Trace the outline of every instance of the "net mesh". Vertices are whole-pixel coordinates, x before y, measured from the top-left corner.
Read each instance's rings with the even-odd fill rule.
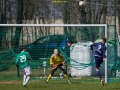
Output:
[[[76,26],[78,27],[70,26],[68,27],[67,32],[68,33],[64,32],[64,28],[66,28],[66,27],[57,27],[49,26],[43,27],[45,26],[36,27],[30,26],[32,27],[19,27],[21,31],[19,35],[15,32],[18,30],[18,27],[13,26],[11,27],[2,27],[5,33],[1,38],[2,42],[1,44],[0,55],[0,67],[1,75],[0,79],[4,79],[8,76],[12,76],[15,79],[17,79],[17,76],[22,77],[22,73],[21,69],[16,70],[15,60],[17,55],[20,53],[20,47],[22,46],[26,46],[27,50],[30,54],[32,58],[30,62],[31,69],[32,71],[32,75],[34,79],[38,78],[39,79],[46,79],[46,78],[51,71],[51,65],[49,64],[49,60],[55,48],[58,48],[59,52],[65,57],[65,61],[67,65],[67,69],[69,76],[74,79],[81,79],[81,77],[86,77],[86,76],[95,78],[96,73],[95,68],[95,64],[94,60],[93,53],[90,52],[90,46],[93,42],[97,42],[96,43],[101,41],[101,38],[105,36],[105,27],[103,26]],[[119,77],[119,45],[118,40],[118,38],[116,43],[115,41],[115,35],[114,30],[112,26],[109,26],[108,31],[109,29],[108,36],[108,64],[108,76],[112,78],[113,77]],[[57,78],[63,78],[64,75],[62,71],[58,70],[57,70],[53,78],[53,80],[57,80]],[[101,69],[101,70],[103,77],[105,73],[104,71],[105,67],[103,62]],[[117,48],[118,53],[115,53],[115,52]],[[16,37],[13,41],[12,37]],[[6,38],[6,42],[5,43],[4,38]],[[16,39],[20,41],[18,43]],[[72,32],[77,32],[75,33],[70,33]],[[42,29],[43,31],[40,30]],[[42,36],[41,34],[42,31]],[[12,78],[7,78],[10,79]]]
[[[7,79],[5,78],[12,79],[20,75],[21,78],[22,72],[21,70],[19,75],[18,74],[15,64],[15,59],[18,53],[20,53],[19,47],[23,45],[28,46],[28,50],[33,58],[30,62],[33,74],[33,77],[41,77],[41,78],[45,77],[49,74],[51,70],[51,66],[49,64],[49,59],[52,53],[54,48],[58,48],[60,52],[64,55],[67,65],[68,72],[71,77],[76,78],[81,78],[80,73],[74,73],[79,71],[82,72],[86,71],[85,75],[82,77],[87,76],[94,77],[95,73],[94,68],[94,59],[93,55],[89,52],[88,47],[91,42],[99,42],[104,35],[105,37],[105,28],[101,26],[102,27],[73,27],[55,27],[51,26],[43,27],[44,26],[38,27],[9,27],[0,27],[0,79]],[[119,56],[120,58],[119,39],[117,35],[120,35],[119,28],[119,17],[120,12],[119,8],[120,4],[119,0],[115,1],[116,0],[82,0],[85,1],[82,6],[78,0],[0,0],[0,24],[108,24],[108,70],[109,74],[108,74],[111,79],[113,76],[115,81],[120,80],[115,78],[120,77],[119,69],[120,63]],[[55,80],[57,80],[56,77],[63,77],[62,72],[58,70],[55,74]],[[102,75],[104,75],[104,62],[101,69],[102,71]],[[48,44],[49,38],[53,36],[50,42],[55,44]],[[41,46],[35,43],[42,43]],[[30,49],[35,45],[36,45],[34,49]],[[86,57],[81,59],[82,56]],[[67,37],[69,42],[67,43]],[[71,71],[73,72],[71,75]]]

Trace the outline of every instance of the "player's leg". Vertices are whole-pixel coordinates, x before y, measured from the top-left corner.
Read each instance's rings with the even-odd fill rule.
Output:
[[[62,70],[65,76],[68,81],[68,83],[72,84],[71,83],[70,79],[67,73],[67,71],[65,67],[66,66],[63,66],[62,64],[57,67],[61,70]]]
[[[27,84],[29,82],[31,75],[27,75],[26,82],[25,83]]]
[[[58,68],[59,67],[53,68],[55,67],[52,67],[51,74],[50,73],[47,79],[47,84],[49,82],[51,78],[54,74],[54,73]]]
[[[27,77],[25,73],[24,72],[23,79],[23,85],[26,81],[26,77]]]
[[[97,75],[101,81],[102,78],[101,73],[99,70],[100,66],[99,60],[101,60],[99,58],[95,58],[96,70]]]
[[[23,86],[27,86],[25,85],[29,82],[31,74],[30,67],[31,66],[26,66],[28,67],[24,68],[25,73],[24,78]]]
[[[22,71],[24,72],[23,79],[23,86],[26,86],[26,84],[25,84],[27,76],[26,77],[25,69]]]
[[[96,67],[96,71],[97,75],[98,76],[100,80],[102,80],[102,76],[100,70],[99,72],[99,68]]]
[[[102,85],[104,86],[104,79],[103,81],[101,73],[98,68],[96,68],[96,71],[99,78]]]
[[[101,73],[99,69],[101,64],[102,64],[103,60],[98,58],[95,58],[96,67],[96,71],[97,75],[101,82],[101,84],[105,84],[103,83],[104,81],[102,80],[102,76]]]

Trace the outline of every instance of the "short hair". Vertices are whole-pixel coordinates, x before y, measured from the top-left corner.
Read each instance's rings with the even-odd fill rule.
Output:
[[[58,52],[59,57],[60,55],[60,53],[59,49],[55,48],[54,51],[57,50]]]
[[[106,42],[106,38],[104,37],[103,36],[102,40],[105,44]]]
[[[25,46],[21,46],[20,49],[22,51],[26,49],[26,47]]]
[[[56,47],[54,50],[58,50]]]

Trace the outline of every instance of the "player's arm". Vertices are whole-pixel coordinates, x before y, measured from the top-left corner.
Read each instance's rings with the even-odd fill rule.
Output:
[[[62,58],[62,63],[65,67],[66,66],[65,59],[63,55],[61,54],[60,54]]]
[[[62,63],[65,67],[66,65],[65,61],[64,60]]]
[[[97,45],[97,43],[94,43],[90,45],[90,49],[92,53],[93,51],[93,47]]]
[[[50,59],[50,63],[53,68],[56,68],[58,66],[54,64],[54,60],[53,59],[54,55],[52,55]]]
[[[16,64],[16,68],[20,67],[19,66],[19,58],[18,55],[15,62]]]
[[[53,59],[54,55],[52,55],[50,59],[50,63],[51,65],[54,64],[54,60]]]
[[[27,56],[29,61],[30,60],[32,59],[29,53],[28,54]]]

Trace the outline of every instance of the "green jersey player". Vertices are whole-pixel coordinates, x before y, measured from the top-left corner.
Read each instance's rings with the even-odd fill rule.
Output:
[[[18,55],[16,59],[16,65],[19,65],[22,70],[23,68],[24,73],[23,80],[23,86],[26,87],[26,84],[29,82],[31,73],[29,63],[29,61],[31,58],[30,54],[27,52],[25,47],[23,45],[21,48],[21,53],[19,54]]]

